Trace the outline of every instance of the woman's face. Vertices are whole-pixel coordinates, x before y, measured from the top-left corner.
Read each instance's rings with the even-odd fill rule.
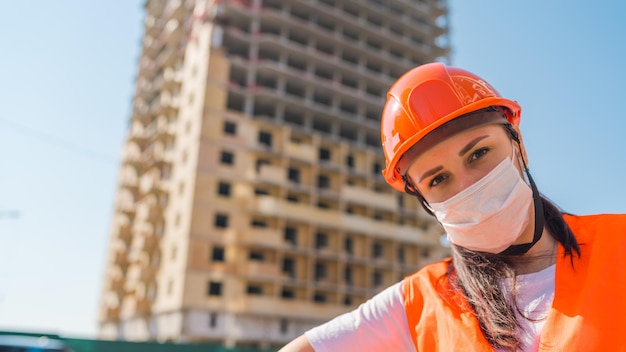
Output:
[[[429,203],[438,203],[446,200],[473,184],[488,173],[506,157],[510,157],[520,170],[517,154],[513,156],[513,143],[503,126],[498,124],[489,124],[458,133],[440,142],[417,157],[407,170],[407,174],[413,185],[425,199]]]

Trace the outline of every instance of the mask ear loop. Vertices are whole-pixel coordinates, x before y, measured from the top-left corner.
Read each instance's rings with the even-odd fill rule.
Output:
[[[405,193],[409,194],[416,197],[424,209],[429,215],[434,216],[435,216],[434,212],[433,212],[428,203],[422,195],[415,188],[412,184],[409,178],[405,175],[403,175],[402,178],[404,185],[404,189]]]
[[[543,203],[540,194],[534,181],[530,173],[522,152],[521,143],[519,135],[511,124],[506,124],[505,127],[511,137],[518,145],[524,169],[532,190],[535,212],[535,223],[533,240],[528,243],[516,245],[512,245],[498,254],[503,255],[523,255],[541,239],[545,220],[544,216]]]

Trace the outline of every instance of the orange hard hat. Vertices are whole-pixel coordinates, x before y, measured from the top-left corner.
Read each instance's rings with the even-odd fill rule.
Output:
[[[431,63],[416,67],[403,75],[389,89],[381,120],[381,139],[386,161],[385,168],[382,172],[387,182],[394,188],[402,192],[406,189],[397,163],[409,149],[435,129],[456,118],[472,112],[490,107],[502,107],[509,122],[515,125],[519,124],[522,109],[517,102],[504,98],[488,83],[481,78],[465,70],[440,63]]]

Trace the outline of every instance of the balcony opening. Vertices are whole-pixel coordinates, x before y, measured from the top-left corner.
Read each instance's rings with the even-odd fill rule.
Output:
[[[322,147],[320,148],[319,149],[319,155],[318,159],[321,161],[330,161],[331,157],[331,151],[327,148]]]
[[[397,250],[397,258],[398,262],[404,264],[405,262],[405,251],[403,247],[398,247]]]
[[[288,170],[288,180],[295,183],[300,183],[300,170],[296,168],[290,167]]]
[[[390,48],[388,51],[389,54],[395,58],[400,60],[404,59],[404,53],[401,51],[394,48]]]
[[[287,82],[285,86],[285,93],[296,97],[304,97],[305,95],[305,91],[304,86],[290,82]]]
[[[366,119],[370,120],[371,121],[379,122],[380,120],[381,112],[377,111],[369,110],[370,109],[366,110]]]
[[[295,298],[295,294],[293,290],[291,289],[287,289],[283,288],[281,292],[281,297],[285,299],[293,299]]]
[[[348,126],[342,126],[340,129],[340,137],[341,137],[347,140],[356,142],[357,140],[357,129],[355,128],[351,128]]]
[[[227,228],[228,226],[229,219],[227,215],[223,214],[216,214],[214,221],[214,226],[217,228]]]
[[[271,161],[267,159],[262,159],[260,158],[256,160],[255,165],[255,169],[257,173],[259,172],[264,165],[272,165],[272,163]]]
[[[248,257],[249,260],[254,261],[264,261],[264,255],[262,252],[256,251],[250,251]]]
[[[331,185],[330,178],[326,175],[319,175],[318,178],[318,188],[321,189],[327,189],[331,187]]]
[[[366,20],[371,24],[380,27],[382,26],[382,19],[370,13],[370,15],[369,13]]]
[[[233,122],[229,121],[224,121],[223,128],[223,133],[226,135],[236,135],[237,131],[237,124]]]
[[[355,31],[348,29],[344,28],[343,31],[343,36],[350,40],[357,41],[359,40],[359,32],[355,30]]]
[[[229,197],[231,193],[231,187],[230,183],[223,182],[219,182],[218,187],[218,194],[221,196]]]
[[[314,74],[318,77],[328,80],[333,80],[334,78],[334,74],[332,70],[320,67],[317,67],[314,72]],[[332,51],[331,51],[327,54],[332,55]]]
[[[359,17],[359,7],[355,5],[356,6],[351,6],[347,4],[344,4],[344,6],[343,10],[345,13],[350,15],[354,17]],[[328,1],[333,2],[330,0],[325,0]]]
[[[327,122],[320,119],[315,119],[313,122],[313,129],[316,131],[329,134],[331,133],[331,125]]]
[[[301,20],[305,21],[309,21],[309,13],[303,10],[300,10],[296,8],[291,8],[290,14],[294,17]]]
[[[272,34],[278,36],[280,36],[280,27],[278,26],[273,25],[266,22],[262,22],[260,26],[260,32],[266,34]],[[265,3],[263,7],[267,6]]]
[[[353,275],[352,268],[348,266],[346,266],[344,270],[344,278],[345,282],[348,286],[352,286],[353,284]]]
[[[223,247],[213,247],[211,259],[216,262],[224,262],[225,260],[225,251]]]
[[[303,115],[300,113],[296,113],[292,111],[288,110],[286,110],[284,116],[284,121],[293,125],[300,126],[304,126],[304,123],[305,124]]]
[[[346,156],[346,166],[351,169],[354,168],[354,156],[350,154]]]
[[[358,81],[356,78],[347,76],[342,76],[341,80],[341,84],[347,87],[353,88],[354,89],[358,89]]]
[[[258,75],[256,81],[257,85],[260,86],[274,90],[277,88],[277,82],[275,77],[268,76]]]
[[[306,71],[306,61],[300,60],[292,57],[288,57],[287,61],[287,65],[292,68],[302,71]]]
[[[334,54],[334,47],[330,44],[322,42],[317,42],[315,46],[316,50],[327,55],[333,56]]]
[[[366,135],[366,143],[368,146],[375,147],[377,148],[381,146],[381,143],[379,135],[368,135],[370,134]]]
[[[262,286],[256,285],[248,285],[247,290],[247,294],[252,295],[261,295],[263,294],[263,290]]]
[[[268,195],[271,193],[268,190],[260,188],[255,188],[254,190],[254,194],[257,196],[261,196]]]
[[[381,89],[378,87],[372,85],[368,85],[366,88],[366,93],[373,96],[380,97],[384,96],[384,95]],[[369,66],[368,64],[368,69],[370,69],[374,66]],[[380,70],[376,70],[376,72],[380,72]]]
[[[376,270],[373,274],[373,285],[374,287],[378,287],[382,285],[383,283],[383,276],[381,272],[377,271]]]
[[[220,158],[220,162],[225,165],[230,165],[234,164],[234,154],[230,152],[224,151],[222,151],[221,154]]]
[[[299,44],[303,46],[306,46],[308,42],[308,39],[306,35],[294,31],[290,31],[287,36],[288,39],[293,42]]]
[[[317,24],[319,27],[331,32],[334,32],[335,28],[335,23],[334,21],[323,18],[318,18],[317,23]]]
[[[357,106],[354,104],[348,102],[342,101],[339,106],[340,110],[349,114],[356,115],[357,113]]]
[[[253,108],[253,115],[256,116],[262,116],[266,117],[270,119],[274,118],[276,114],[275,110],[275,106],[268,104],[261,103],[257,102],[255,102]]]
[[[318,249],[322,249],[327,247],[328,245],[328,235],[325,233],[321,232],[317,232],[315,238],[315,248]]]
[[[276,62],[280,62],[280,57],[278,53],[274,51],[264,49],[262,46],[259,50],[259,60],[268,60]]]
[[[370,38],[366,41],[366,45],[371,49],[375,51],[380,51],[383,49],[382,44],[382,43]]]
[[[258,135],[258,143],[265,146],[270,147],[272,146],[272,134],[268,132],[262,131],[260,131]]]
[[[208,285],[207,294],[210,296],[221,296],[222,292],[222,283],[218,282],[211,281]]]
[[[244,110],[244,98],[231,92],[228,93],[227,102],[227,109],[239,112],[243,112]]]
[[[315,280],[321,280],[326,278],[327,276],[327,266],[323,263],[316,263],[315,266]]]
[[[253,219],[251,222],[251,226],[257,228],[264,228],[268,227],[267,221],[260,219]]]
[[[380,64],[372,62],[368,62],[366,65],[366,68],[370,71],[377,74],[383,72],[384,67]],[[369,94],[379,96],[378,94]]]
[[[347,62],[348,64],[353,65],[358,65],[359,63],[359,59],[358,55],[348,51],[344,51],[342,55],[341,53],[341,59]]]
[[[383,163],[379,162],[374,162],[372,165],[372,173],[377,176],[381,174],[381,170],[383,170]]]
[[[295,278],[295,263],[294,259],[290,258],[284,258],[283,261],[282,271],[292,278]]]
[[[327,95],[327,92],[323,93],[319,92],[315,92],[314,96],[313,97],[313,101],[319,104],[326,105],[324,106],[329,106],[332,104],[332,100],[331,96]]]
[[[324,303],[328,300],[327,299],[326,295],[322,293],[316,292],[313,298],[314,302],[320,303]]]
[[[284,241],[288,243],[290,243],[294,246],[298,245],[297,244],[297,229],[293,227],[285,227],[284,232]]]
[[[374,259],[381,258],[383,255],[383,247],[381,243],[377,242],[375,242],[372,246],[372,256]]]
[[[344,249],[347,254],[352,255],[354,250],[353,247],[354,247],[353,240],[351,237],[347,237],[344,241]]]

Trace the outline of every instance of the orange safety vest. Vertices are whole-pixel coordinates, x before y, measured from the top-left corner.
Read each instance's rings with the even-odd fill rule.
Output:
[[[540,351],[626,351],[626,215],[563,216],[580,244],[581,257],[574,255],[573,262],[569,256],[564,256],[564,249],[560,244],[556,263],[555,294],[553,303],[540,336]],[[406,278],[403,288],[405,307],[412,339],[418,351],[495,351],[481,332],[478,321],[470,310],[466,299],[459,293],[451,294],[445,288],[448,283],[445,275],[450,259],[428,266]],[[449,300],[441,299],[444,291],[448,293]],[[457,302],[460,304],[450,304],[446,302]]]

